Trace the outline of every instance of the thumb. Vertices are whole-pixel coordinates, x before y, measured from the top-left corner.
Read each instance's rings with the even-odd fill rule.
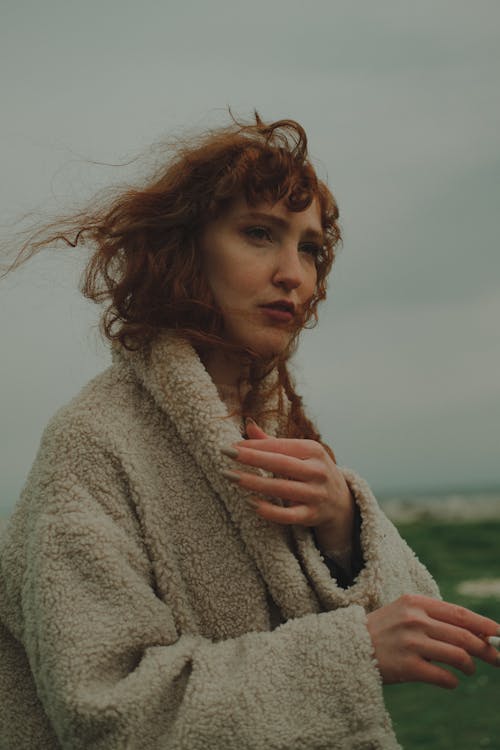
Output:
[[[251,439],[263,439],[271,437],[265,433],[256,423],[255,421],[248,417],[245,421],[246,432],[247,436]]]

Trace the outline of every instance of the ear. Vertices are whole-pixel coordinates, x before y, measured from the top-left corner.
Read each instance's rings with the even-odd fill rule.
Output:
[[[246,433],[249,439],[265,439],[270,437],[251,419],[247,418],[245,425],[246,429]]]

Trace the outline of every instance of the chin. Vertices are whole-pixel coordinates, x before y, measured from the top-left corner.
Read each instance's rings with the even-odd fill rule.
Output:
[[[289,332],[284,330],[273,330],[268,328],[252,336],[247,336],[243,341],[241,338],[239,342],[257,352],[262,357],[266,359],[271,359],[278,356],[286,350],[291,340],[291,336]]]
[[[265,359],[272,359],[280,355],[288,349],[291,340],[296,332],[296,330],[282,325],[270,325],[248,319],[233,319],[228,322],[225,334],[232,343],[239,345],[252,350]]]

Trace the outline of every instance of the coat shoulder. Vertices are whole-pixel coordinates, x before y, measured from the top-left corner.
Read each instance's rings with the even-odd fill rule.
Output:
[[[103,436],[119,435],[125,423],[135,417],[135,412],[147,406],[148,395],[129,372],[116,365],[112,365],[86,383],[74,397],[55,412],[48,422],[42,434],[42,439],[64,433],[67,439],[75,430]]]

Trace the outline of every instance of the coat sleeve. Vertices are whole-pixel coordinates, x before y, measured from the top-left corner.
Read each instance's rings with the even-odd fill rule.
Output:
[[[376,748],[387,750],[398,747],[384,706],[381,681],[373,655],[363,607],[355,605],[291,620],[270,632],[250,632],[237,638],[214,642],[195,634],[178,634],[169,604],[156,595],[138,519],[128,503],[122,469],[103,447],[87,443],[86,450],[72,457],[68,441],[47,433],[21,502],[28,508],[22,546],[15,555],[12,545],[4,556],[3,576],[9,576],[9,563],[24,568],[19,592],[21,620],[19,631],[41,703],[60,744],[66,750],[140,750],[266,748]],[[111,499],[109,492],[123,485],[123,503]]]
[[[365,558],[365,565],[376,568],[375,578],[379,578],[379,594],[376,606],[379,607],[392,601],[404,593],[416,593],[439,599],[442,598],[437,584],[433,577],[401,535],[394,524],[381,509],[367,482],[351,469],[342,466],[342,472],[354,496],[361,514],[361,535],[364,539],[363,557]]]
[[[356,502],[355,507],[354,519],[351,542],[352,546],[350,565],[350,569],[347,569],[338,562],[334,557],[326,555],[322,550],[318,542],[314,529],[312,529],[312,535],[315,545],[322,556],[331,576],[335,579],[340,587],[345,589],[352,585],[365,564],[361,542],[361,532],[362,518],[359,506]]]

